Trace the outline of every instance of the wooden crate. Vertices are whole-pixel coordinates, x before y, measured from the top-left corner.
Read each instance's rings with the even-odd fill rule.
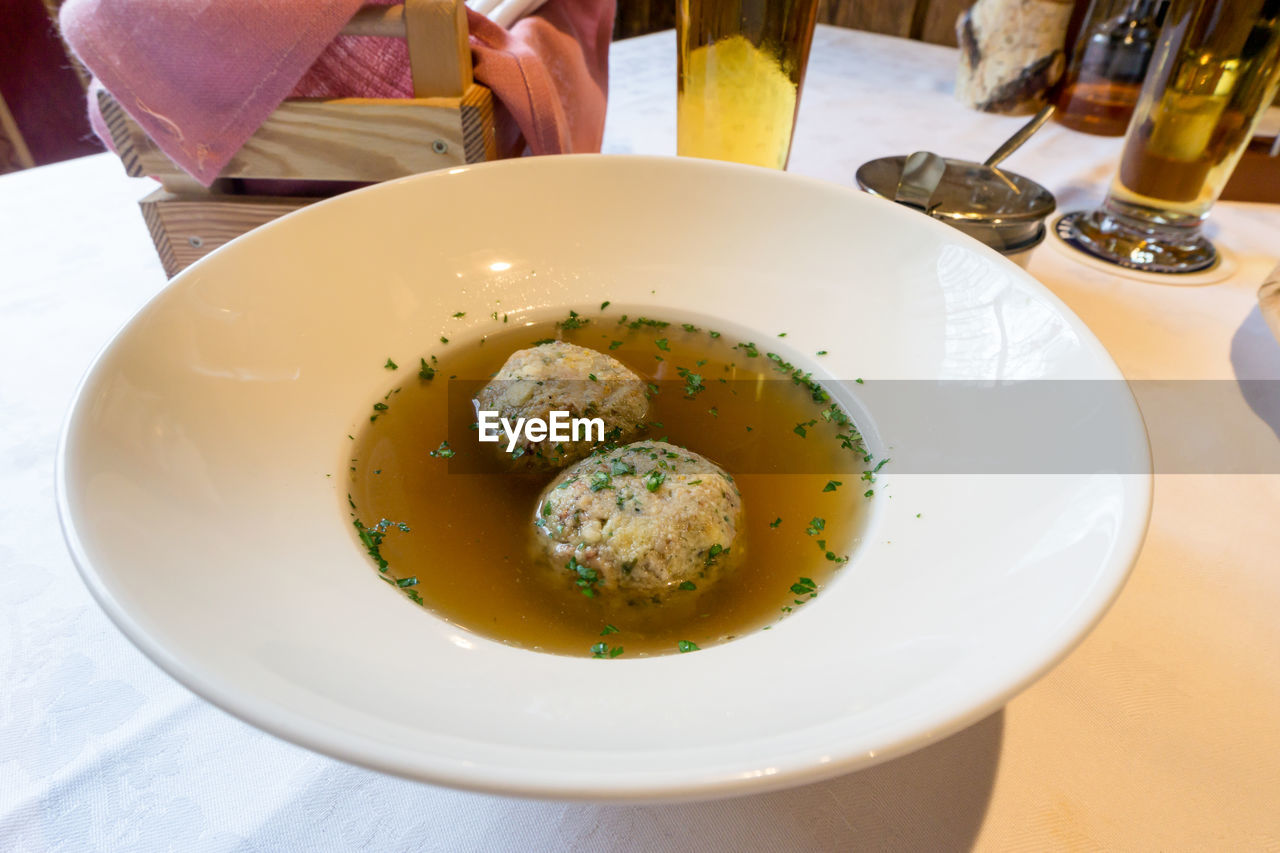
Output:
[[[217,247],[261,224],[316,201],[318,197],[264,196],[236,193],[239,179],[371,183],[437,169],[497,158],[492,93],[473,81],[465,8],[462,0],[406,0],[402,6],[367,6],[355,15],[342,34],[396,37],[407,39],[415,97],[410,99],[372,99],[286,100],[259,128],[221,172],[212,187],[203,188],[173,163],[107,92],[100,92],[99,105],[117,152],[130,176],[152,175],[163,185],[139,202],[167,275],[172,276]]]

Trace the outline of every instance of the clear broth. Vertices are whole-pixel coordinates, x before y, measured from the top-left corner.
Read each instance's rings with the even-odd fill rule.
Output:
[[[860,446],[842,446],[851,429],[821,416],[833,404],[815,402],[813,386],[793,380],[762,344],[754,351],[731,338],[679,323],[633,327],[615,315],[578,319],[586,325],[568,329],[555,321],[515,327],[496,318],[496,332],[477,342],[440,344],[425,358],[436,374],[430,381],[419,378],[417,361],[399,364],[391,387],[352,442],[348,501],[354,525],[383,530],[374,555],[387,563],[381,575],[436,615],[477,634],[514,646],[566,655],[639,657],[707,647],[764,627],[799,610],[830,582],[859,542],[874,474],[849,474],[853,452],[860,471],[866,458]],[[734,571],[713,586],[671,606],[628,607],[548,581],[548,571],[531,556],[538,494],[557,473],[468,473],[463,454],[496,453],[495,446],[477,442],[470,400],[513,352],[552,337],[608,353],[660,389],[651,397],[647,438],[661,438],[706,456],[734,476],[745,506],[745,523],[734,545],[742,554]],[[680,366],[700,374],[704,390],[688,396]],[[446,440],[456,456],[431,455]]]

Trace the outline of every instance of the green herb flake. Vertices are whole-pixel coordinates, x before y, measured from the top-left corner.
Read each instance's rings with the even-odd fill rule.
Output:
[[[590,491],[597,492],[606,489],[612,488],[611,481],[611,475],[604,471],[596,471],[592,473],[590,480]]]
[[[611,340],[611,341],[608,347],[609,350],[615,350],[619,348],[623,345],[623,342],[618,340]]]
[[[835,492],[839,486],[843,485],[842,481],[829,480],[824,487],[823,492]]]
[[[439,341],[443,344],[447,344],[449,343],[449,339],[445,336],[441,336]]]
[[[805,577],[800,577],[797,582],[790,586],[790,590],[793,594],[804,596],[806,595],[811,596],[816,594],[817,587],[815,583],[812,579]]]
[[[692,324],[686,323],[681,325],[685,332],[693,333],[699,331],[698,327]]]
[[[805,531],[807,535],[814,536],[825,529],[825,519],[818,517],[814,517]]]
[[[415,576],[413,577],[399,579],[396,581],[396,585],[401,588],[405,588],[415,586],[419,583],[418,578]]]
[[[620,631],[617,627],[611,624],[606,624],[600,632],[600,636],[607,636],[615,633],[619,633]]]
[[[708,334],[712,339],[717,339],[721,337],[721,333],[717,331],[709,331]]]
[[[679,584],[678,589],[688,591],[692,591],[697,589],[696,585],[691,581],[685,581]]]
[[[376,411],[385,411],[390,408],[384,403],[381,402],[373,404],[373,409]]]
[[[420,379],[428,381],[433,379],[436,373],[435,368],[429,366],[425,358],[420,358],[420,368],[418,374]]]
[[[670,351],[669,343],[668,339],[664,338],[659,339],[655,340],[655,344],[660,350],[665,351]]]
[[[561,329],[568,330],[581,328],[591,323],[590,319],[583,318],[575,311],[570,310],[568,318],[564,320],[556,323],[556,327]]]
[[[874,493],[874,489],[869,489],[864,492],[864,498],[869,498],[873,497]]]
[[[605,642],[600,642],[593,645],[590,650],[593,658],[600,659],[611,659],[616,658],[623,653],[623,647],[619,646],[611,648]]]
[[[666,475],[663,471],[655,468],[648,473],[644,478],[644,482],[646,489],[650,492],[656,492],[661,486],[665,479]]]
[[[466,312],[458,311],[451,316],[454,318],[462,318],[466,316]]]
[[[589,380],[593,382],[598,382],[598,380],[595,374],[593,373],[589,373],[588,376]]]
[[[600,305],[600,311],[603,311],[612,303],[608,300],[604,300]]]
[[[787,335],[786,331],[782,333],[780,333],[776,336],[779,338],[785,338]]]
[[[824,350],[820,350],[816,352],[816,355],[820,356],[824,356],[828,354],[828,351]]]
[[[781,516],[779,517],[769,524],[769,528],[775,528],[779,527],[782,522]]]
[[[680,653],[686,653],[700,650],[700,647],[694,642],[686,640],[680,640],[677,644],[677,648]]]
[[[457,453],[449,447],[448,441],[442,441],[438,448],[429,452],[429,456],[440,458],[453,458]]]
[[[398,366],[389,356],[384,364],[384,368],[390,370],[394,370],[398,369]]]
[[[799,423],[793,428],[793,432],[803,438],[807,436],[807,428],[811,428],[817,424],[817,420],[810,420],[810,421]]]

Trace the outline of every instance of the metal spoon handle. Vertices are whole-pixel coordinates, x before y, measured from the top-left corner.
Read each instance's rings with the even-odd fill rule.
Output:
[[[994,167],[1023,145],[1026,141],[1046,123],[1053,113],[1055,108],[1053,104],[1047,104],[1040,111],[984,161],[984,165]]]

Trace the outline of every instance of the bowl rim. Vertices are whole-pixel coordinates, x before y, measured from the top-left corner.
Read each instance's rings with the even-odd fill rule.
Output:
[[[586,780],[581,774],[515,771],[477,762],[462,762],[438,755],[428,764],[378,741],[358,736],[253,697],[251,693],[204,674],[175,655],[147,629],[146,620],[123,606],[93,567],[77,531],[69,498],[68,463],[74,426],[91,381],[126,331],[171,290],[202,272],[208,261],[241,241],[231,240],[171,279],[132,314],[97,351],[75,387],[62,420],[54,463],[54,488],[59,524],[73,563],[92,596],[117,628],[147,657],[180,684],[211,704],[279,739],[348,763],[408,779],[486,793],[541,799],[629,802],[665,802],[710,799],[759,793],[820,781],[890,760],[952,735],[992,714],[1056,666],[1076,648],[1107,613],[1130,577],[1149,528],[1154,485],[1148,436],[1137,401],[1128,394],[1141,429],[1146,456],[1145,473],[1121,475],[1130,481],[1140,477],[1146,487],[1135,493],[1135,521],[1124,535],[1118,535],[1106,565],[1110,583],[1093,589],[1086,603],[1056,635],[1061,638],[1054,652],[1027,668],[963,712],[949,715],[926,730],[903,734],[874,751],[831,754],[821,763],[800,755],[768,776],[715,771],[702,773],[655,772],[625,781]],[[822,179],[731,163],[662,156],[583,154],[496,161],[402,177],[320,201],[256,228],[251,234],[266,233],[313,208],[340,203],[346,196],[379,191],[385,186],[432,180],[465,171],[540,168],[539,161],[600,163],[603,159],[679,168],[739,171],[870,198],[859,190]],[[878,200],[894,209],[890,216],[902,214],[972,244],[1045,298],[1121,377],[1119,368],[1086,324],[1050,290],[997,251],[941,222]],[[663,658],[628,661],[633,665]]]

